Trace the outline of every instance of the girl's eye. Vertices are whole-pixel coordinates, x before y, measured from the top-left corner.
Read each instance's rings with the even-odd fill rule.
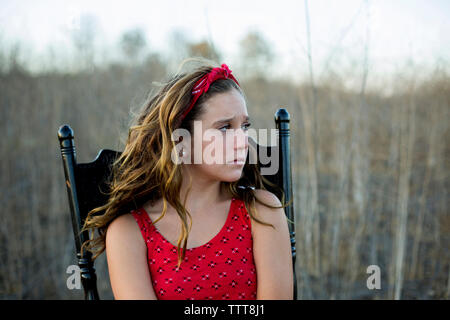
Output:
[[[224,131],[230,127],[230,125],[226,125],[220,128],[219,129],[220,131]]]
[[[245,123],[247,124],[243,124],[243,126],[244,132],[245,130],[246,132],[251,125],[251,123]],[[225,131],[225,130],[230,128],[230,125],[229,124],[224,126],[218,129],[221,131]]]

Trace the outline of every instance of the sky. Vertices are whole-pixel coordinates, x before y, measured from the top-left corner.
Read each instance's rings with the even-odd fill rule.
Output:
[[[381,73],[393,71],[409,63],[422,66],[431,65],[438,60],[448,61],[450,54],[450,0],[342,0],[276,1],[230,0],[226,1],[204,0],[141,1],[131,0],[125,1],[87,0],[67,1],[43,0],[0,0],[0,44],[7,46],[18,40],[25,44],[25,50],[36,56],[45,56],[50,47],[62,54],[69,55],[73,48],[69,35],[71,30],[77,28],[81,15],[95,15],[97,29],[96,44],[104,54],[113,51],[121,34],[127,30],[138,27],[145,31],[149,48],[167,54],[172,53],[168,36],[172,30],[180,30],[193,41],[210,40],[222,53],[230,66],[239,59],[239,41],[251,30],[260,32],[266,39],[276,55],[275,66],[271,66],[279,75],[294,74],[308,74],[308,48],[311,48],[311,57],[314,71],[317,75],[331,68],[345,68],[349,72],[362,68],[366,57],[371,70]],[[307,36],[306,3],[309,16],[310,43]]]

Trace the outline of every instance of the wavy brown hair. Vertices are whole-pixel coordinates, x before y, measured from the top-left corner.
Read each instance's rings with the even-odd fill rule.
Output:
[[[213,82],[208,91],[201,96],[194,107],[181,122],[181,115],[188,106],[192,97],[191,92],[194,85],[202,76],[208,73],[215,67],[214,63],[204,59],[186,59],[181,66],[190,61],[201,62],[197,67],[189,72],[178,72],[162,85],[155,95],[150,97],[133,120],[135,124],[130,127],[125,147],[119,157],[113,163],[109,182],[108,199],[107,203],[90,211],[87,216],[82,231],[90,231],[89,240],[83,243],[82,250],[86,249],[92,253],[94,261],[105,249],[106,232],[110,223],[119,216],[139,208],[148,201],[152,202],[162,198],[164,203],[162,212],[154,224],[165,216],[168,204],[175,208],[182,223],[182,231],[177,243],[178,261],[179,267],[185,256],[188,236],[192,221],[191,215],[181,202],[180,191],[183,179],[181,172],[181,165],[171,160],[171,154],[176,145],[176,141],[172,141],[172,132],[178,128],[183,128],[192,133],[193,121],[199,119],[204,110],[203,104],[214,95],[236,89],[245,99],[245,95],[239,86],[231,79],[223,79]],[[280,188],[282,207],[275,207],[265,203],[256,198],[254,189],[265,189],[265,183],[273,188],[278,188],[261,175],[257,164],[251,164],[247,162],[244,166],[243,174],[239,180],[234,182],[221,182],[223,187],[235,198],[243,200],[250,216],[257,222],[267,226],[275,227],[259,219],[255,207],[255,201],[272,208],[283,208],[287,206],[283,192]],[[100,236],[94,238],[95,229]],[[187,218],[191,219],[189,228]]]

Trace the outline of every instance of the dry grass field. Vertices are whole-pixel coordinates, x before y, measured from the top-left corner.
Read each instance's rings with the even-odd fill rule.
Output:
[[[273,128],[273,114],[280,105],[287,108],[291,115],[292,163],[296,217],[298,299],[448,299],[450,287],[450,225],[449,204],[450,134],[449,127],[450,95],[450,76],[446,68],[438,68],[422,81],[413,76],[397,76],[392,82],[391,93],[373,89],[350,90],[339,79],[331,77],[314,83],[295,84],[287,81],[243,77],[242,84],[248,98],[248,110],[253,119],[253,128]],[[71,72],[51,71],[32,74],[18,64],[9,64],[3,60],[0,77],[0,188],[0,299],[83,299],[82,290],[69,290],[66,286],[67,266],[77,263],[57,134],[60,125],[69,124],[74,129],[78,163],[92,161],[101,148],[122,149],[130,117],[130,109],[139,106],[152,86],[152,81],[160,81],[166,76],[167,66],[156,54],[138,65],[114,64]],[[113,299],[104,255],[96,261],[100,297],[104,299]],[[366,285],[368,265],[379,265],[381,272],[381,289],[369,290]]]

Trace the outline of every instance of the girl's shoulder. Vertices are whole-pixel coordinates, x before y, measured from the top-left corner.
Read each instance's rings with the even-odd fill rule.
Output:
[[[263,202],[268,204],[272,206],[281,206],[281,203],[277,196],[273,193],[267,190],[261,189],[255,189],[254,192],[256,197]]]
[[[285,212],[283,208],[271,208],[255,200],[255,207],[257,214],[258,219],[271,224],[275,226],[276,225],[284,224],[286,220]],[[262,202],[271,206],[278,207],[282,206],[281,202],[275,194],[267,190],[261,189],[254,189],[255,196]],[[254,227],[253,230],[255,233],[264,226],[259,223],[253,223]]]
[[[122,243],[130,244],[134,247],[138,248],[145,249],[146,245],[142,238],[139,224],[136,223],[136,221],[131,212],[129,213],[123,214],[115,218],[108,226],[106,232],[106,237],[105,241],[106,247],[111,249],[116,247]]]

